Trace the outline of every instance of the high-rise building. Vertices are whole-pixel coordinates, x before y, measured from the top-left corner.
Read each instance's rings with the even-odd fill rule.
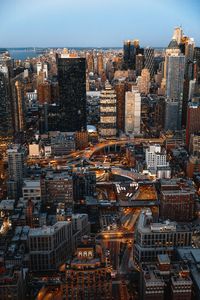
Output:
[[[9,71],[7,66],[1,65],[1,62],[0,64],[0,121],[0,144],[1,146],[5,144],[6,143],[7,144],[12,141],[14,132],[13,126],[12,109],[11,95],[10,91],[9,80]]]
[[[14,97],[13,101],[14,101],[16,105],[16,109],[14,110],[15,120],[15,132],[21,132],[25,130],[25,104],[24,95],[23,84],[20,80],[16,80],[15,83],[15,88]]]
[[[97,73],[99,76],[103,76],[102,75],[104,71],[104,66],[103,55],[102,53],[98,53],[97,58]]]
[[[181,27],[176,27],[175,29],[174,27],[174,32],[173,37],[176,41],[179,45],[180,44],[182,40],[183,35],[183,31]]]
[[[59,131],[67,131],[71,132],[85,130],[86,128],[86,63],[85,58],[75,57],[64,57],[58,58],[58,79],[60,98],[60,117]]]
[[[37,90],[38,100],[39,103],[42,104],[46,102],[47,103],[51,103],[51,86],[50,82],[46,81],[45,82],[38,84]]]
[[[90,72],[94,73],[94,58],[93,53],[88,53],[87,58],[87,69],[90,74]]]
[[[149,47],[150,48],[145,48],[144,51],[144,65],[145,69],[148,69],[150,73],[151,78],[153,77],[154,73],[154,49]]]
[[[200,47],[195,47],[194,50],[194,68],[195,66],[194,71],[194,77],[196,80],[198,85],[199,84],[200,86]]]
[[[61,266],[71,254],[72,250],[72,223],[65,221],[60,221],[51,226],[35,228],[30,229],[29,234],[28,240],[30,257],[30,269],[33,271],[49,271],[58,270],[59,266]]]
[[[111,85],[107,82],[105,86],[105,90],[102,91],[100,97],[100,116],[99,133],[101,137],[106,138],[111,138],[116,137],[116,94]]]
[[[200,104],[193,102],[192,102],[188,104],[187,115],[186,133],[186,144],[189,148],[190,141],[190,138],[191,134],[198,133],[199,133],[200,129]]]
[[[164,109],[165,107],[164,120],[163,118],[164,124],[164,128],[167,132],[167,130],[174,131],[178,130],[179,126],[178,113],[179,115],[179,103],[178,101],[174,101],[170,99],[166,99]]]
[[[116,101],[117,109],[117,128],[118,130],[123,132],[124,131],[125,119],[125,98],[126,84],[124,81],[122,82],[119,81],[119,82],[115,84]]]
[[[176,40],[173,39],[170,43],[167,50],[166,49],[165,64],[166,86],[166,97],[170,99],[179,103],[179,110],[177,118],[178,120],[178,129],[182,128],[181,127],[182,117],[182,111],[183,91],[184,83],[185,61],[185,55],[181,54],[177,44]]]
[[[137,55],[136,56],[136,60],[135,65],[136,75],[139,76],[141,75],[142,70],[144,67],[144,55],[140,54],[139,54]]]
[[[36,69],[37,67],[37,74],[38,76],[41,70],[42,72],[42,62],[38,61],[40,62],[37,62]]]
[[[25,172],[24,165],[24,160],[25,156],[24,151],[21,146],[14,144],[7,150],[8,160],[8,171],[9,179],[7,183],[8,189],[8,197],[11,199],[18,199],[19,195],[20,197],[22,193],[23,177]]]
[[[141,97],[137,90],[133,90],[132,92],[126,92],[125,99],[125,131],[127,134],[132,133],[139,134],[140,132],[141,112]]]
[[[148,69],[143,69],[141,74],[142,75],[138,77],[138,89],[140,93],[147,95],[149,93],[150,85],[150,73]]]
[[[141,47],[140,49],[139,40],[135,40],[131,41],[132,40],[127,40],[125,41],[124,42],[124,61],[125,67],[130,69],[135,70],[136,60],[136,55],[139,54],[143,54],[143,50]]]

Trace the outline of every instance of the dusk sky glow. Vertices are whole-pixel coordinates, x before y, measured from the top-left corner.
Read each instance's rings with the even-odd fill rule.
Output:
[[[142,46],[166,46],[171,38],[174,26],[182,25],[185,34],[195,39],[196,45],[200,44],[200,0],[139,0],[103,0],[99,1],[91,0],[33,0],[29,1],[25,0],[0,0],[0,17],[1,21],[0,32],[0,47],[22,47],[35,46],[48,47],[53,46],[68,47],[72,46],[76,47],[80,46],[85,47],[122,46],[123,39],[139,39]]]

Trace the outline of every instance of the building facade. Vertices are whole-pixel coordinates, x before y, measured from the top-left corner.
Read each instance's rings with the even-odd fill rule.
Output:
[[[100,116],[99,133],[102,138],[111,138],[116,137],[116,94],[114,90],[112,88],[110,84],[106,83],[105,90],[102,91],[100,97]]]
[[[60,129],[56,129],[62,131],[67,131],[71,132],[85,130],[86,128],[86,62],[85,58],[73,57],[62,57],[58,59],[58,79],[60,98],[60,104],[59,119],[60,117],[59,128]]]

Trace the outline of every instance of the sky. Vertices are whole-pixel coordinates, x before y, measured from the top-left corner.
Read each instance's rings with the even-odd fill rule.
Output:
[[[197,46],[200,46],[200,0],[0,0],[0,47],[107,47],[120,47],[125,39],[139,39],[142,46],[163,47],[167,46],[172,37],[174,27],[182,25],[185,34],[194,38]]]

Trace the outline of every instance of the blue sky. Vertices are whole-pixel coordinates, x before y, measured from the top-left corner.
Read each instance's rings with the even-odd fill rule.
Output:
[[[0,47],[14,47],[37,46],[46,47],[51,46],[76,47],[81,46],[85,47],[90,46],[96,47],[111,46],[121,46],[124,39],[139,39],[142,46],[166,46],[170,41],[174,27],[181,24],[185,34],[194,37],[196,44],[200,46],[200,0],[0,0]]]

